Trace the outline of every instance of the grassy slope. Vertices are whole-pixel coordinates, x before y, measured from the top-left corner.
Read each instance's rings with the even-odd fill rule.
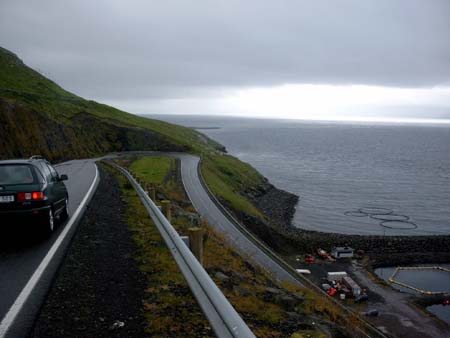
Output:
[[[140,159],[135,161],[134,161],[130,167],[130,170],[133,172],[138,173],[140,178],[149,183],[154,183],[159,184],[163,183],[165,177],[173,165],[174,167],[175,160],[174,158],[162,157],[144,157]]]
[[[3,89],[8,89],[22,92],[37,93],[42,96],[57,97],[68,99],[80,99],[79,97],[66,91],[55,83],[44,77],[37,72],[23,64],[23,62],[14,54],[0,47],[0,87]]]
[[[202,173],[208,185],[213,193],[221,200],[225,201],[234,209],[248,214],[257,218],[264,219],[262,213],[242,194],[246,191],[256,189],[264,183],[264,178],[252,167],[246,163],[240,161],[232,156],[212,155],[203,158]]]
[[[0,140],[0,156],[27,156],[31,153],[38,152],[54,160],[72,157],[87,157],[110,151],[148,149],[145,141],[149,136],[136,137],[126,132],[118,136],[112,128],[102,128],[109,125],[153,132],[163,138],[165,150],[170,149],[170,143],[193,153],[201,154],[204,159],[202,167],[202,171],[208,184],[217,196],[226,201],[234,209],[262,219],[262,215],[245,196],[245,193],[261,186],[265,179],[255,169],[231,156],[225,155],[219,151],[223,146],[192,129],[138,116],[124,112],[109,106],[92,101],[88,101],[65,90],[58,85],[27,66],[14,54],[0,47],[0,120],[3,114],[1,103],[2,99],[18,108],[20,112],[25,111],[20,118],[16,111],[3,132],[9,131],[14,140]],[[75,118],[82,112],[98,121],[94,125],[90,119],[79,127],[67,131],[64,129],[75,125]],[[47,129],[55,130],[43,134],[34,124],[45,124]],[[66,143],[57,149],[52,143]],[[124,138],[128,137],[127,146],[119,137]],[[158,145],[159,139],[153,142]],[[86,135],[90,130],[92,135]],[[154,146],[151,150],[157,150]],[[5,123],[3,119],[0,123]]]
[[[127,113],[106,105],[84,99],[64,90],[58,85],[27,66],[14,54],[0,47],[0,97],[10,102],[18,102],[30,108],[34,111],[54,121],[65,124],[70,124],[72,118],[82,111],[119,126],[126,126],[144,129],[162,135],[175,144],[183,146],[197,152],[210,150],[220,146],[192,129],[167,123],[162,121],[140,117],[132,114]]]

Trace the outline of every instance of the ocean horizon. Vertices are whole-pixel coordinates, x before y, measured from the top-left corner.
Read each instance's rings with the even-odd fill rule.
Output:
[[[300,196],[292,224],[302,229],[349,234],[374,235],[445,235],[450,233],[450,124],[433,124],[355,121],[315,121],[192,115],[145,115],[150,117],[195,128],[224,145],[229,153],[254,166],[276,186]]]

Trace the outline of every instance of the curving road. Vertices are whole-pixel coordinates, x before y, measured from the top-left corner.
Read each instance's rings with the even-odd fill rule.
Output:
[[[71,238],[76,228],[76,224],[94,191],[98,182],[98,173],[95,163],[98,159],[75,160],[63,163],[55,166],[60,174],[67,174],[69,179],[66,183],[69,194],[69,209],[71,217],[65,224],[61,224],[50,238],[46,239],[41,238],[27,228],[15,233],[0,233],[0,338],[13,338],[24,337],[31,326],[51,283],[53,277],[70,243]],[[281,280],[299,283],[268,255],[244,235],[224,214],[217,206],[203,186],[198,173],[199,157],[187,154],[177,153],[138,152],[147,155],[169,156],[180,159],[182,179],[187,193],[192,203],[200,215],[219,231],[226,236],[232,246]],[[118,155],[110,155],[103,158],[112,158]]]
[[[295,284],[299,284],[298,280],[293,278],[289,273],[268,255],[258,246],[244,235],[237,227],[217,206],[203,186],[198,173],[199,157],[187,154],[168,154],[174,156],[180,159],[181,163],[181,171],[183,183],[186,191],[192,203],[200,215],[206,219],[211,225],[224,234],[230,243],[240,252],[251,258],[256,263],[282,281],[287,281]]]
[[[136,151],[134,152],[120,153],[123,155],[167,156],[179,159],[181,163],[181,173],[183,184],[191,202],[199,214],[207,220],[211,226],[222,233],[233,247],[277,278],[283,281],[287,281],[296,285],[300,284],[299,280],[295,278],[263,250],[246,236],[242,232],[224,213],[215,203],[203,185],[198,170],[200,160],[199,156],[183,153],[157,152]]]
[[[32,324],[35,316],[51,282],[53,276],[70,241],[71,236],[76,228],[76,224],[88,202],[89,197],[94,193],[98,179],[97,170],[94,159],[90,160],[75,160],[54,166],[60,174],[67,174],[69,179],[66,183],[69,194],[69,209],[70,219],[65,223],[60,225],[50,238],[43,239],[29,227],[24,228],[19,232],[15,231],[6,233],[3,228],[0,237],[0,338],[24,337],[28,329]]]

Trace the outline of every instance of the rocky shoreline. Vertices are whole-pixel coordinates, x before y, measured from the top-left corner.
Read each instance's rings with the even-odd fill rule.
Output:
[[[273,248],[283,254],[298,254],[315,252],[319,247],[328,250],[335,246],[350,246],[358,250],[362,250],[370,257],[372,266],[377,267],[391,265],[422,263],[439,263],[450,262],[450,235],[410,236],[351,235],[334,233],[328,233],[299,229],[292,225],[292,220],[299,197],[295,195],[277,188],[268,183],[267,186],[261,194],[252,198],[255,204],[268,218],[269,222],[262,222],[247,215],[241,217],[248,228]]]
[[[267,183],[260,195],[254,196],[253,200],[256,206],[273,222],[280,224],[287,224],[291,225],[293,217],[295,213],[295,207],[298,203],[299,197],[296,195],[277,188],[271,184]]]

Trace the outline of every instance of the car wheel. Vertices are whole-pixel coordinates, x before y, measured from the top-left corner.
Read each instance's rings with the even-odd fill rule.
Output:
[[[63,221],[67,219],[68,219],[69,215],[68,200],[67,196],[64,203],[64,208],[61,213],[60,219]]]
[[[52,208],[50,208],[47,214],[48,215],[45,215],[42,226],[45,234],[47,235],[51,234],[54,230],[55,226],[55,221],[54,214]]]

